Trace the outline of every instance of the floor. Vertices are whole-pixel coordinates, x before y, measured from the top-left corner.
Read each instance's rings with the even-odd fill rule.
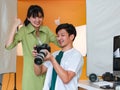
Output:
[[[23,61],[23,57],[17,57],[17,66],[16,64],[17,68],[16,66],[16,72],[17,72],[15,76],[15,73],[8,73],[3,75],[2,88],[2,90],[22,90],[22,84],[21,86],[22,80],[22,69]]]
[[[17,80],[16,84],[14,80],[15,80],[15,74],[14,73],[10,73],[8,74],[4,74],[3,80],[4,79],[3,81],[2,90],[22,90],[21,87],[21,83],[20,82],[22,81],[18,82]],[[80,88],[77,90],[84,90],[86,89]]]

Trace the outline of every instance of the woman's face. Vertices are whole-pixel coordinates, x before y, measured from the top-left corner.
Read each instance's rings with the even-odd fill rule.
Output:
[[[38,30],[42,24],[43,22],[43,17],[40,12],[38,17],[34,17],[32,16],[29,18],[28,19],[35,29]]]

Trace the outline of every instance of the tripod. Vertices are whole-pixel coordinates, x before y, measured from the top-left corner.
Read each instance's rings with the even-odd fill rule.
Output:
[[[0,85],[1,86],[2,86],[1,82]]]
[[[0,90],[2,89],[2,78],[3,74],[0,74]]]
[[[16,88],[16,73],[14,73],[14,90],[18,90]]]
[[[0,83],[0,90],[2,90],[2,83]]]

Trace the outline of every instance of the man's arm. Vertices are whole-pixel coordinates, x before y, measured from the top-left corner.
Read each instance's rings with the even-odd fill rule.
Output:
[[[47,53],[47,57],[46,55],[45,60],[50,60],[50,61],[52,64],[55,70],[61,79],[65,84],[69,83],[74,76],[75,76],[75,72],[64,70],[57,62],[53,55],[51,55],[48,51]]]
[[[59,65],[55,59],[54,57],[52,60],[51,58],[51,62],[55,70],[61,79],[65,84],[69,83],[74,76],[75,76],[75,72],[65,70]]]

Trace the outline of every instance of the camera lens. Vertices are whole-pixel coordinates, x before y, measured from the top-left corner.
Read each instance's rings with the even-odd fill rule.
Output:
[[[34,63],[38,65],[41,65],[43,62],[44,58],[46,55],[46,54],[42,49],[35,58]]]

